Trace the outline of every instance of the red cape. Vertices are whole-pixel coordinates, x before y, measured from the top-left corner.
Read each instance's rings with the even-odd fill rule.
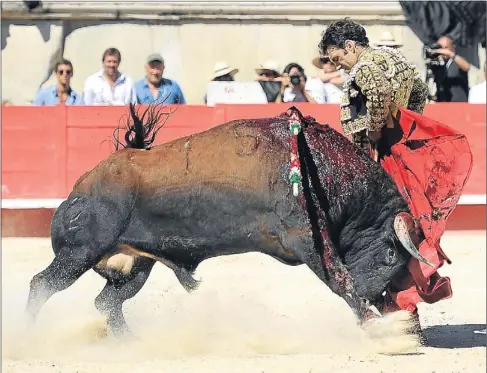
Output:
[[[472,155],[466,137],[443,124],[403,108],[398,108],[395,125],[399,124],[403,134],[402,138],[391,147],[391,155],[385,156],[381,161],[382,167],[391,175],[408,204],[415,219],[419,222],[425,237],[419,247],[420,253],[435,265],[434,269],[415,259],[411,259],[409,266],[410,276],[397,286],[395,291],[388,290],[394,304],[387,305],[385,311],[396,309],[415,311],[417,302],[433,303],[453,296],[449,277],[440,277],[437,271],[445,262],[452,263],[440,247],[440,240],[446,226],[447,219],[456,206],[472,168]]]

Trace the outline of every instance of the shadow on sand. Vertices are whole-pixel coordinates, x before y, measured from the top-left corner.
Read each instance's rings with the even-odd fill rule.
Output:
[[[478,332],[486,329],[486,324],[464,324],[462,325],[438,325],[423,329],[423,333],[426,338],[425,347],[430,347],[450,349],[462,348],[487,347],[487,338],[486,334],[478,333]]]

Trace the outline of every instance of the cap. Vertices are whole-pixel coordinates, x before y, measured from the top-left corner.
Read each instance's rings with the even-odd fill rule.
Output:
[[[149,55],[146,61],[147,63],[156,62],[156,61],[159,62],[164,63],[164,59],[163,58],[160,54],[156,53],[154,53]]]

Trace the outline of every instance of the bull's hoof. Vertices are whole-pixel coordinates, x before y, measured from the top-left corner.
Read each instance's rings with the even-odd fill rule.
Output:
[[[114,331],[112,331],[113,336],[119,341],[125,344],[139,343],[142,341],[140,337],[137,336],[130,331],[126,330],[122,332]]]
[[[412,314],[412,325],[407,332],[409,334],[417,336],[419,342],[422,346],[426,345],[427,340],[421,328],[420,319],[419,321],[419,316],[417,313],[413,313],[415,314]]]
[[[26,311],[25,311],[22,318],[23,324],[23,331],[27,333],[29,333],[34,332],[34,331],[36,327],[36,315],[34,315],[30,312],[28,310]]]
[[[81,324],[77,326],[72,328],[68,334],[71,339],[75,339],[76,337],[79,341],[83,341],[86,343],[96,343],[101,341],[108,337],[108,329],[105,317],[99,317]]]
[[[126,343],[136,342],[140,342],[140,338],[135,335],[129,328],[126,324],[118,325],[110,325],[110,322],[108,328],[113,337],[122,342],[128,342]]]
[[[31,313],[27,311],[25,311],[23,315],[23,319],[24,325],[29,329],[31,328],[35,325],[36,321],[36,317]]]

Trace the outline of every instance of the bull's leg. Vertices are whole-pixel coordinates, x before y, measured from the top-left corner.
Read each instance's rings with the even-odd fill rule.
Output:
[[[30,291],[26,308],[27,313],[31,318],[34,321],[42,307],[52,295],[69,287],[82,275],[96,264],[103,254],[97,250],[93,250],[91,246],[82,246],[80,247],[64,247],[60,250],[51,263],[46,269],[33,277],[30,284]]]
[[[147,280],[154,265],[155,261],[151,259],[140,257],[136,259],[138,263],[133,269],[131,273],[120,278],[111,278],[107,276],[107,283],[95,300],[95,305],[101,314],[107,318],[107,323],[109,328],[115,336],[119,337],[126,336],[130,336],[131,333],[123,315],[123,302],[135,296],[141,289]]]
[[[125,199],[108,200],[101,198],[71,197],[58,208],[53,219],[51,239],[56,255],[50,265],[43,271],[34,276],[30,284],[30,291],[26,307],[27,314],[34,320],[45,302],[55,293],[66,289],[87,271],[92,268],[106,254],[112,250],[117,244],[118,237],[129,216],[131,206],[129,198]]]

